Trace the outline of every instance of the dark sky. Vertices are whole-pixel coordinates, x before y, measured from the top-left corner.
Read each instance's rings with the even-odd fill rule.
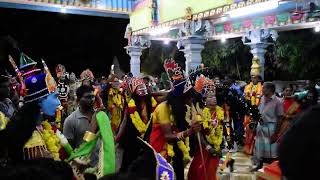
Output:
[[[121,19],[100,17],[76,15],[46,12],[0,8],[0,36],[4,37],[9,35],[16,40],[20,49],[32,58],[39,62],[41,58],[45,59],[52,72],[54,67],[60,63],[65,65],[68,72],[74,71],[78,75],[86,68],[90,68],[96,76],[106,75],[108,73],[114,56],[118,57],[121,67],[125,72],[129,71],[129,57],[123,48],[126,44],[127,40],[123,38],[126,27],[129,21],[128,19]],[[4,48],[16,57],[19,53],[10,48]]]

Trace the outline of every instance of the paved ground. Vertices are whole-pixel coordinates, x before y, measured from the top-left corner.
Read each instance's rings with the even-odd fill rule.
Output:
[[[235,160],[234,167],[234,171],[232,172],[230,172],[230,168],[226,168],[224,171],[220,171],[219,169],[218,173],[220,178],[220,180],[256,180],[255,175],[254,173],[250,172],[250,171],[252,168],[251,156],[249,156],[241,152],[237,152],[232,154],[232,158]],[[190,163],[186,168],[185,171],[185,179],[187,179],[187,175],[189,168]],[[224,158],[222,158],[221,163],[223,162]]]

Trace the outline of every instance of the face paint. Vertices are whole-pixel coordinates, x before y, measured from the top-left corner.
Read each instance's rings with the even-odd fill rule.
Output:
[[[137,95],[140,96],[144,96],[148,94],[146,86],[141,84],[141,85],[138,86],[136,90]]]
[[[43,113],[48,116],[55,116],[56,110],[60,105],[60,102],[58,98],[58,93],[56,90],[55,92],[42,99],[40,102],[40,106]]]

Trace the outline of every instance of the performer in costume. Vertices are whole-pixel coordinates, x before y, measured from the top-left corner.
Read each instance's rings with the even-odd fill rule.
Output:
[[[117,141],[123,150],[123,155],[121,167],[120,171],[124,172],[128,170],[129,165],[135,160],[140,150],[139,145],[138,147],[137,136],[148,141],[150,136],[151,126],[148,134],[147,131],[150,125],[153,111],[156,107],[157,103],[155,99],[153,98],[151,94],[148,94],[147,89],[142,79],[136,78],[131,78],[129,84],[129,89],[131,93],[131,99],[129,100],[128,107],[125,114],[124,113],[126,120],[122,121],[121,128],[117,136]]]
[[[194,116],[191,118],[193,122],[189,124],[186,120],[187,109],[186,104],[192,105],[192,98],[196,93],[192,86],[190,81],[188,78],[184,78],[179,66],[175,62],[172,58],[165,61],[164,68],[173,81],[173,90],[168,95],[165,101],[158,105],[153,114],[152,132],[150,138],[150,143],[155,150],[168,160],[172,164],[176,174],[176,179],[179,180],[184,179],[184,165],[191,160],[189,152],[190,151],[189,136],[201,130],[200,124]]]
[[[124,105],[124,100],[122,96],[122,93],[120,89],[120,84],[119,79],[114,73],[113,69],[113,65],[112,64],[111,70],[111,74],[109,77],[109,86],[107,89],[108,94],[107,107],[108,110],[111,114],[111,118],[112,128],[115,134],[116,133],[117,133],[119,126],[121,122],[122,117],[122,113]]]
[[[73,72],[70,74],[69,81],[70,79],[69,84],[69,90],[70,88],[68,95],[68,113],[69,115],[76,110],[77,106],[76,101],[76,90],[80,85],[77,79],[75,74]]]
[[[245,99],[252,105],[250,106],[259,106],[261,97],[262,95],[262,84],[260,81],[261,77],[259,75],[253,74],[252,75],[252,82],[246,86],[244,91],[245,95]],[[245,141],[244,152],[248,154],[252,154],[255,142],[255,134],[254,130],[250,129],[248,125],[249,125],[250,122],[252,117],[246,115],[244,119],[245,137]]]
[[[260,100],[262,96],[262,86],[261,77],[258,75],[252,75],[251,80],[251,82],[246,86],[244,91],[246,100],[247,100],[251,102],[251,105],[256,105],[257,107],[260,103]]]
[[[203,119],[201,135],[202,153],[200,153],[200,148],[197,148],[197,150],[189,168],[188,177],[189,180],[217,180],[217,171],[219,164],[219,158],[221,154],[220,146],[222,142],[223,136],[223,128],[222,126],[224,118],[224,112],[222,108],[217,105],[215,94],[215,86],[213,81],[206,77],[202,75],[197,77],[195,84],[195,88],[202,96],[205,100],[206,106],[203,110]],[[203,154],[205,166],[203,164],[201,154]],[[203,173],[205,169],[206,173]]]
[[[60,102],[58,98],[57,86],[55,81],[50,72],[44,61],[42,61],[44,68],[44,72],[43,72],[35,66],[38,64],[26,55],[22,53],[20,60],[20,68],[23,73],[25,88],[26,88],[24,96],[24,103],[29,105],[29,103],[38,105],[40,108],[37,115],[29,118],[37,118],[36,121],[37,123],[31,137],[24,147],[23,150],[24,159],[36,159],[46,157],[50,157],[56,160],[60,160],[59,153],[61,146],[59,140],[54,131],[56,130],[54,126],[54,122],[48,121],[54,117],[57,109],[60,105]]]
[[[58,64],[56,68],[57,81],[57,90],[59,94],[59,99],[63,108],[59,109],[58,108],[58,112],[60,120],[64,121],[65,118],[68,117],[68,95],[70,90],[69,85],[69,74],[67,73],[64,65]],[[58,126],[59,130],[61,127],[59,122]],[[62,123],[63,124],[63,121]]]

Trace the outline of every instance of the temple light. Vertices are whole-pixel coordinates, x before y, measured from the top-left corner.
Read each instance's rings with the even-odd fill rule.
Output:
[[[224,37],[221,38],[221,43],[225,43],[226,42],[226,38]]]
[[[314,29],[315,32],[320,32],[320,25],[317,25]]]
[[[63,6],[60,10],[61,13],[66,13],[67,11],[68,10],[64,7]]]
[[[155,36],[159,35],[164,34],[170,31],[170,28],[168,27],[161,27],[163,28],[159,28],[151,30],[149,33],[151,36]]]
[[[237,9],[233,10],[232,10],[226,13],[232,18],[243,17],[244,16],[257,13],[274,9],[278,8],[280,0],[269,0],[269,1],[258,3],[252,5]]]
[[[162,42],[166,45],[168,45],[170,42],[170,40],[168,39],[166,39]]]

